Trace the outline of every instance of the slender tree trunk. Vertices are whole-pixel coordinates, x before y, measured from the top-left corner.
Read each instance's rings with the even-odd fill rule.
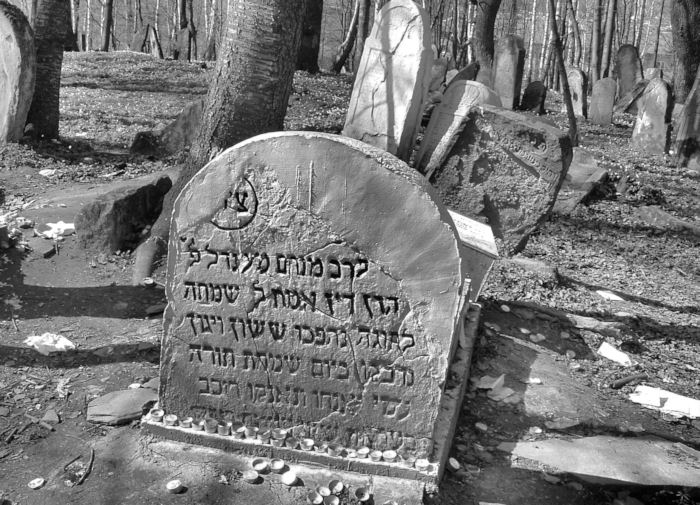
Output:
[[[549,58],[549,41],[551,32],[549,29],[550,19],[553,14],[548,1],[547,3],[547,12],[545,20],[544,33],[538,68],[539,79],[545,82],[547,75],[547,69]]]
[[[188,14],[188,33],[190,48],[190,56],[187,60],[196,60],[198,57],[197,34],[197,30],[194,23],[194,15],[193,0],[187,0]]]
[[[80,4],[79,0],[70,0],[71,16],[71,25],[70,23],[71,31],[70,46],[72,51],[79,51],[79,29],[80,25],[79,20],[79,10]]]
[[[605,36],[603,44],[601,68],[601,73],[602,77],[606,77],[610,76],[613,47],[613,36],[615,29],[615,19],[617,0],[608,0],[608,6],[606,19]]]
[[[665,0],[661,0],[661,6],[658,18],[658,22],[656,26],[656,34],[654,43],[653,56],[654,54],[653,61],[653,67],[656,67],[657,63],[658,56],[658,52],[660,37],[664,10],[665,4]]]
[[[35,44],[37,55],[35,86],[35,91],[28,115],[27,123],[33,124],[35,136],[51,139],[58,138],[59,132],[59,99],[63,50],[65,35],[70,24],[70,7],[68,2],[64,0],[42,0],[38,6],[35,29]]]
[[[645,16],[646,6],[646,0],[641,0],[641,5],[639,17],[639,22],[638,29],[636,33],[636,37],[633,43],[639,50],[641,47],[641,40],[643,29]]]
[[[651,15],[649,20],[647,20],[647,28],[645,37],[643,47],[640,48],[640,54],[645,54],[648,45],[650,33],[652,28],[652,24],[650,19],[653,19],[653,15],[655,8],[655,4],[656,0],[652,0],[650,8],[649,8]]]
[[[91,39],[91,30],[92,28],[91,23],[92,19],[91,8],[91,4],[92,0],[87,0],[86,7],[85,25],[84,29],[85,39],[85,45],[84,50],[89,52],[92,48]]]
[[[492,67],[494,54],[494,32],[495,22],[501,2],[501,0],[480,0],[475,7],[476,11],[473,34],[470,41],[474,51],[475,58],[478,62],[480,66],[480,72],[489,73]]]
[[[533,52],[534,44],[535,29],[536,19],[536,14],[537,0],[532,0],[532,6],[530,24],[530,31],[528,41],[527,56],[528,54],[528,71],[526,79],[526,83],[529,84],[532,80],[533,71],[534,51]]]
[[[361,5],[358,23],[358,32],[355,44],[355,53],[353,65],[353,69],[358,69],[364,48],[365,42],[370,30],[371,6],[371,0],[361,0]]]
[[[580,58],[581,46],[581,37],[578,20],[576,15],[576,11],[578,6],[578,1],[575,8],[572,0],[568,0],[568,5],[571,10],[571,14],[570,23],[572,30],[573,34],[572,49],[569,53],[570,55],[570,63],[572,66],[576,60],[577,62]]]
[[[166,196],[161,214],[151,230],[151,237],[137,249],[133,280],[138,284],[151,273],[154,259],[165,252],[173,203],[180,190],[200,168],[223,150],[257,134],[282,129],[293,79],[302,27],[305,0],[232,0],[229,7],[226,29],[222,35],[218,60],[206,100],[198,133],[193,143],[186,166],[175,185]]]
[[[321,33],[323,14],[323,0],[307,0],[306,12],[304,18],[302,37],[298,54],[297,65],[297,70],[304,70],[308,72],[315,73],[319,71],[318,60],[320,45]]]
[[[188,24],[187,15],[187,0],[178,0],[177,6],[178,8],[178,25],[180,30],[187,28]]]
[[[680,103],[684,102],[693,84],[700,62],[700,0],[673,0],[671,14],[671,23],[673,31],[673,47],[678,64],[674,73],[674,88],[676,101]],[[654,48],[656,53],[659,48]]]
[[[594,0],[594,16],[591,33],[590,67],[590,73],[591,77],[590,81],[592,85],[600,79],[601,61],[601,22],[603,6],[603,0]]]
[[[103,5],[101,23],[102,32],[101,37],[101,45],[100,50],[104,52],[108,51],[113,20],[113,0],[104,0]]]
[[[578,141],[577,124],[572,102],[563,55],[562,46],[557,27],[556,19],[552,16],[550,24],[550,29],[552,33],[552,42],[554,54],[558,64],[558,68],[563,91],[563,99],[566,106],[569,123],[569,136],[573,146],[578,146]],[[554,12],[556,7],[553,0],[549,0],[550,7]]]
[[[154,12],[154,29],[157,35],[159,36],[159,18],[160,4],[160,0],[156,0]]]
[[[355,0],[354,5],[352,18],[345,38],[338,50],[331,66],[331,70],[336,73],[339,73],[345,64],[352,51],[357,35],[360,9],[362,0]]]

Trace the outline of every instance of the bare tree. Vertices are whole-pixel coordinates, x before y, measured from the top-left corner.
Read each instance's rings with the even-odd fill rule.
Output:
[[[615,29],[615,23],[617,0],[608,0],[608,4],[605,29],[605,35],[602,52],[601,71],[602,77],[607,77],[612,68],[613,37]]]
[[[113,25],[113,0],[103,0],[103,5],[101,23],[101,43],[100,50],[105,52],[109,50],[109,45],[112,27]]]
[[[552,39],[553,51],[558,64],[558,68],[562,85],[564,102],[566,106],[569,123],[569,136],[573,146],[578,146],[578,141],[577,124],[572,102],[571,95],[566,72],[561,41],[558,31],[556,19],[552,16],[550,19],[550,27]],[[553,12],[557,9],[553,0],[549,0],[549,5]]]
[[[492,67],[494,52],[494,27],[497,14],[502,0],[477,0],[476,11],[473,34],[470,40],[474,52],[475,60],[480,64],[481,72]]]
[[[590,79],[591,85],[593,84],[601,78],[600,72],[601,68],[601,22],[603,6],[603,0],[594,0],[594,14],[591,32],[590,67]]]
[[[674,89],[677,102],[684,102],[693,84],[700,62],[700,5],[700,0],[673,0],[671,14],[671,23],[673,30],[673,47],[678,62],[674,77]]]

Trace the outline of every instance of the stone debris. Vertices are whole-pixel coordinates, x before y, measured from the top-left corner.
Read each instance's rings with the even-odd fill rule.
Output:
[[[677,418],[685,417],[693,419],[700,418],[700,400],[690,398],[657,388],[643,385],[639,385],[629,397],[631,401],[638,403],[647,408],[654,409]]]
[[[616,294],[610,291],[606,290],[596,290],[596,294],[597,294],[601,297],[606,300],[613,301],[625,301],[624,298],[623,298]]]
[[[156,392],[148,388],[139,388],[112,392],[91,401],[88,406],[87,413],[87,420],[91,422],[110,425],[118,425],[127,423],[141,418],[145,411],[154,403],[158,400],[158,396]]]
[[[530,341],[534,343],[539,343],[545,340],[546,340],[546,336],[540,333],[536,333],[538,334],[530,334],[529,337]]]
[[[42,355],[48,356],[54,352],[64,352],[77,349],[76,348],[75,344],[65,337],[61,335],[49,333],[45,333],[41,335],[33,335],[26,338],[23,343],[29,347],[33,348]]]
[[[608,359],[616,362],[625,366],[630,366],[633,364],[631,359],[628,354],[624,352],[617,349],[611,345],[606,342],[603,342],[597,352],[600,355]]]
[[[474,425],[476,429],[482,432],[486,432],[488,431],[488,427],[485,423],[479,422],[478,422]]]

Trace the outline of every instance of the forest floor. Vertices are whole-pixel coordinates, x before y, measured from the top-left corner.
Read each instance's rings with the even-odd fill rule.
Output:
[[[452,452],[462,469],[446,476],[433,503],[576,504],[690,504],[700,502],[697,488],[631,484],[622,477],[602,485],[575,471],[563,472],[510,453],[502,443],[584,439],[600,435],[632,442],[648,435],[700,450],[700,420],[671,418],[629,401],[634,384],[611,390],[610,382],[634,373],[648,374],[642,383],[693,398],[700,397],[700,238],[692,233],[661,228],[646,221],[641,210],[655,205],[684,221],[700,227],[700,173],[674,167],[669,156],[646,156],[627,148],[634,118],[623,114],[607,129],[580,122],[581,143],[610,174],[610,182],[569,216],[553,214],[529,242],[520,257],[535,260],[536,269],[510,260],[497,260],[481,296],[482,321],[472,364],[472,379],[505,374],[505,384],[516,391],[518,402],[495,401],[472,385],[465,399]],[[24,246],[0,251],[0,504],[170,502],[162,489],[167,478],[190,472],[189,490],[176,501],[184,503],[244,503],[248,492],[239,474],[221,468],[223,463],[203,458],[196,470],[174,463],[132,430],[94,425],[85,421],[86,405],[92,398],[158,376],[161,319],[147,315],[147,307],[164,302],[163,290],[129,286],[133,259],[129,251],[97,256],[81,249],[74,237],[67,237],[57,255],[50,255],[51,243],[24,229]],[[56,195],[88,195],[104,186],[177,167],[183,156],[159,159],[129,155],[128,147],[137,132],[167,125],[187,102],[205,95],[209,71],[204,64],[161,61],[133,53],[68,53],[63,65],[60,140],[0,146],[0,183],[6,194],[0,212],[36,220],[35,230],[59,220],[72,221],[72,207]],[[351,87],[351,77],[297,73],[284,129],[341,132]],[[79,346],[77,352],[46,358],[22,344],[25,337],[46,332],[63,334]],[[68,488],[62,483],[63,466],[78,454],[86,458],[92,448],[95,452],[94,471],[81,486]],[[630,354],[635,365],[626,368],[595,353],[604,341]],[[53,410],[61,419],[54,432],[26,422],[25,413],[40,417]],[[566,129],[560,104],[553,95],[546,118]],[[35,477],[47,478],[47,486],[36,492],[26,485]],[[6,444],[5,438],[15,428],[25,428]],[[621,300],[607,300],[599,291],[615,293]],[[228,486],[216,479],[229,471]],[[153,277],[164,280],[162,266]],[[575,323],[583,315],[587,324]]]

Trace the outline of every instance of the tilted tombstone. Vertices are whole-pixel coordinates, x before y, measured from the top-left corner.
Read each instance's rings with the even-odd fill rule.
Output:
[[[513,35],[509,35],[500,39],[497,44],[495,51],[493,67],[493,88],[500,97],[504,108],[511,109],[517,109],[519,105],[525,56],[525,51],[523,41],[521,37]]]
[[[533,81],[528,84],[521,99],[520,110],[530,111],[534,111],[538,114],[541,115],[545,114],[545,104],[547,92],[547,88],[542,81]]]
[[[431,48],[430,24],[427,12],[411,0],[391,0],[379,11],[370,34],[366,41],[349,104],[343,135],[357,139],[390,152],[405,160],[409,159],[420,123],[424,101],[430,85],[433,52]]]
[[[614,79],[608,77],[596,81],[593,85],[591,101],[590,114],[589,120],[593,123],[604,126],[612,124],[613,109],[615,101],[616,87],[616,83]]]
[[[464,123],[464,119],[474,106],[486,104],[501,106],[500,98],[494,91],[475,81],[462,80],[453,82],[446,90],[442,100],[432,114],[416,157],[415,167],[428,178],[443,163],[450,151]]]
[[[668,152],[670,144],[671,119],[674,101],[672,90],[669,84],[662,79],[657,78],[650,81],[638,102],[638,113],[632,136],[632,145],[640,151],[651,154],[662,154]]]
[[[257,136],[224,151],[193,177],[175,201],[168,250],[164,335],[160,377],[160,404],[166,413],[221,425],[221,436],[205,436],[184,427],[167,430],[154,421],[150,429],[175,438],[292,460],[299,459],[355,470],[434,481],[451,445],[444,436],[448,369],[457,351],[469,287],[452,222],[433,190],[417,172],[384,151],[350,138],[313,132],[281,132]],[[428,458],[432,465],[428,470],[343,457],[341,449],[333,445],[334,457],[322,452],[294,452],[299,440],[309,437],[314,445],[337,444],[350,451],[363,447],[396,451],[406,457]],[[258,433],[263,443],[233,439],[247,429]],[[455,422],[460,409],[449,414]]]
[[[458,71],[447,84],[461,80],[476,80],[480,69],[480,65],[476,60]]]
[[[675,150],[679,168],[688,166],[696,169],[700,164],[700,68],[696,78],[677,119],[678,128],[675,143]]]
[[[34,90],[36,59],[34,36],[27,19],[20,9],[4,0],[0,0],[0,143],[17,141],[22,138]]]
[[[662,68],[654,67],[650,67],[652,68],[648,68],[643,71],[645,77],[649,80],[651,80],[655,78],[663,78],[664,74],[663,75],[663,70]]]
[[[573,108],[576,116],[586,118],[588,117],[587,98],[587,90],[588,84],[587,77],[582,70],[575,68],[570,68],[567,73],[567,77],[569,84]],[[564,104],[563,110],[565,113],[566,109]]]
[[[615,75],[617,79],[617,97],[623,97],[632,90],[637,82],[643,78],[642,63],[637,48],[629,44],[623,44],[619,49],[616,56],[615,65]],[[633,104],[630,112],[635,113],[636,110]]]
[[[630,91],[623,96],[619,97],[614,107],[613,112],[616,113],[627,112],[636,114],[637,110],[637,100],[639,99],[649,83],[647,79],[639,80]]]
[[[430,180],[448,207],[467,216],[487,218],[497,239],[503,240],[503,247],[498,249],[509,256],[523,249],[529,236],[552,208],[572,156],[570,139],[564,132],[532,117],[487,105],[472,109],[465,119],[465,124],[445,163],[435,171]]]

